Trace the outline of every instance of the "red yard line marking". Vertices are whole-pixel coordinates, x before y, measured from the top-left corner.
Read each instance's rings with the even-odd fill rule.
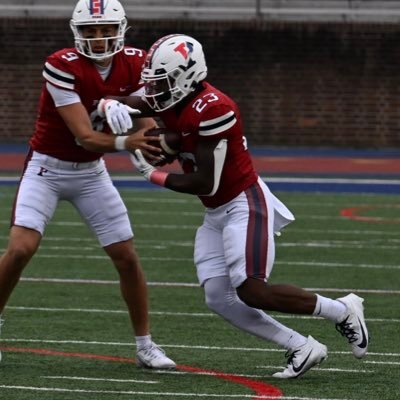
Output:
[[[366,216],[360,215],[360,214],[371,210],[375,210],[383,208],[400,208],[400,205],[373,205],[369,206],[361,206],[345,208],[340,211],[340,215],[347,218],[358,221],[367,222],[379,223],[392,224],[400,224],[400,218],[389,218]]]
[[[260,173],[308,173],[315,174],[315,172],[333,174],[384,174],[388,174],[397,176],[400,169],[400,159],[393,157],[353,157],[349,156],[345,157],[325,156],[300,156],[295,154],[291,156],[264,155],[253,155],[253,158],[256,170]],[[132,172],[133,170],[131,163],[126,155],[122,154],[109,153],[104,156],[109,172]],[[2,160],[0,171],[20,171],[26,157],[26,153],[16,152],[4,152],[1,154]],[[175,171],[180,171],[180,167],[177,161],[164,167],[168,172]]]
[[[266,383],[245,378],[234,375],[216,371],[203,369],[186,365],[177,365],[177,369],[182,371],[203,374],[208,374],[227,381],[245,386],[254,391],[256,395],[252,400],[259,400],[267,398],[271,400],[276,400],[284,396],[280,389],[271,385]],[[130,358],[109,356],[84,353],[64,352],[46,349],[23,348],[11,347],[5,347],[1,346],[0,350],[12,352],[20,352],[38,354],[48,356],[77,357],[81,358],[130,363],[135,363],[134,359]]]

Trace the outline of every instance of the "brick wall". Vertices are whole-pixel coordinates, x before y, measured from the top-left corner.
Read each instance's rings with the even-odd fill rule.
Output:
[[[158,21],[129,21],[132,28],[127,34],[127,43],[147,49],[157,37],[170,33],[182,32],[196,37],[204,46],[209,69],[209,81],[231,95],[240,105],[248,139],[251,145],[304,146],[328,146],[362,148],[387,148],[400,146],[400,26],[395,25],[278,23]],[[22,142],[27,140],[33,129],[38,97],[42,83],[41,70],[45,57],[54,51],[72,45],[72,37],[67,20],[29,19],[0,19],[0,106],[1,142]]]

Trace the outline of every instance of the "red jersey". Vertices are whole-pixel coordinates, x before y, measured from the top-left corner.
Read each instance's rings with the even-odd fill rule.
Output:
[[[105,131],[107,127],[105,121],[98,116],[96,109],[99,100],[107,95],[125,96],[139,89],[143,85],[139,84],[141,71],[146,55],[146,51],[125,46],[122,51],[114,55],[110,72],[107,78],[103,80],[93,62],[88,58],[80,54],[73,48],[64,49],[54,53],[47,58],[43,71],[43,75],[47,82],[60,88],[76,92],[91,118],[94,130]],[[34,133],[29,142],[33,150],[46,154],[65,161],[80,162],[94,161],[104,154],[86,150],[76,142],[75,137],[70,131],[57,111],[51,96],[44,83],[40,99],[38,114]]]
[[[211,196],[198,196],[206,207],[215,208],[230,201],[250,186],[256,182],[258,177],[253,165],[243,134],[240,112],[238,107],[234,101],[226,95],[206,82],[203,82],[203,90],[178,112],[173,108],[160,113],[161,118],[167,128],[181,133],[182,137],[181,148],[179,157],[184,173],[194,172],[196,163],[194,152],[198,142],[218,138],[227,140],[228,146],[219,186],[215,194]]]

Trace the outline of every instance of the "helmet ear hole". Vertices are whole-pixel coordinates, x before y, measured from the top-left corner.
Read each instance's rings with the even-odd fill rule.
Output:
[[[180,69],[176,69],[174,70],[171,72],[170,72],[169,76],[174,79],[176,79],[181,75],[181,71]]]
[[[191,89],[192,91],[196,89],[198,86],[198,82],[194,81],[191,83]]]

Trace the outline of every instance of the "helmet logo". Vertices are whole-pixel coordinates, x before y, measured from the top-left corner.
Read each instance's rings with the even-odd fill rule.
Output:
[[[104,4],[103,0],[91,0],[90,3],[90,14],[94,17],[98,17],[102,14],[104,14]]]
[[[189,55],[193,52],[193,44],[192,44],[188,42],[183,42],[178,45],[178,46],[174,48],[174,51],[179,53],[183,56],[185,60],[187,60]]]

